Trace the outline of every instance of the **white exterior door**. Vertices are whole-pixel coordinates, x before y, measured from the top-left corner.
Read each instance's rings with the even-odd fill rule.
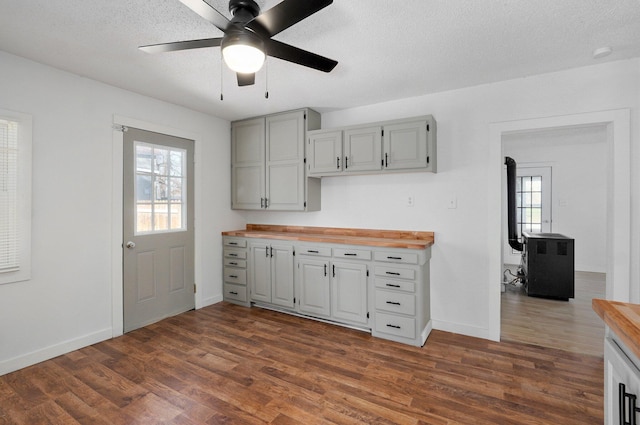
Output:
[[[123,257],[124,331],[127,332],[173,315],[193,309],[195,305],[193,202],[193,141],[166,135],[130,128],[124,133],[123,218]]]
[[[521,240],[521,232],[544,233],[552,232],[552,171],[550,166],[533,167],[517,166],[516,175],[516,220],[517,236]],[[504,264],[520,264],[521,253],[512,249],[505,240],[505,248]]]

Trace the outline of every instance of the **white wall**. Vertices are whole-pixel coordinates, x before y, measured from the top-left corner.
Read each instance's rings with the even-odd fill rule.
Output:
[[[489,123],[632,107],[632,157],[638,161],[639,61],[622,61],[389,102],[323,114],[322,127],[326,128],[427,114],[433,114],[438,124],[438,173],[361,176],[324,178],[322,184],[322,212],[302,214],[284,213],[245,212],[247,222],[258,223],[419,230],[435,231],[435,244],[432,249],[431,287],[433,327],[481,337],[489,337],[490,307],[487,301],[491,286],[488,243],[490,218],[502,212],[490,210],[488,201],[488,175]],[[635,170],[633,183],[632,266],[634,288],[638,286],[638,174]],[[405,198],[409,193],[415,197],[415,207],[405,207]],[[457,209],[447,209],[450,197],[457,197]]]
[[[575,239],[575,270],[606,273],[606,253],[607,151],[607,130],[605,125],[520,133],[503,136],[503,153],[517,161],[518,168],[546,164],[552,168],[551,208],[552,232],[562,234]],[[510,264],[519,264],[519,256],[514,256],[516,260]],[[509,251],[506,245],[505,252]]]
[[[0,107],[33,115],[32,277],[30,281],[0,285],[0,374],[63,352],[107,338],[119,331],[112,329],[112,246],[121,242],[112,240],[112,224],[120,219],[112,215],[113,179],[112,172],[112,122],[115,114],[198,134],[201,142],[196,147],[196,256],[201,259],[196,265],[196,275],[203,278],[198,284],[200,305],[221,300],[221,231],[245,225],[242,217],[229,209],[229,161],[219,159],[229,157],[229,122],[163,102],[141,96],[0,52]]]
[[[246,223],[260,223],[436,231],[432,262],[432,310],[435,328],[488,338],[490,309],[487,301],[490,284],[487,222],[501,211],[490,211],[488,201],[488,169],[489,123],[621,108],[632,108],[632,162],[640,163],[638,140],[638,107],[640,103],[640,61],[623,61],[323,114],[323,128],[427,114],[433,114],[438,123],[438,174],[424,173],[324,178],[322,211],[315,213],[235,212],[229,211],[229,165],[219,158],[229,158],[229,127],[226,121],[124,91],[0,52],[0,108],[33,114],[33,280],[0,286],[0,373],[112,336],[112,227],[115,220],[111,205],[114,179],[112,175],[112,123],[114,114],[199,134],[202,142],[197,147],[196,263],[201,302],[213,302],[221,297],[221,231],[240,228]],[[632,167],[632,259],[633,299],[640,297],[639,273],[640,189],[638,167]],[[450,197],[457,198],[457,209],[446,208]],[[407,195],[415,196],[415,207],[405,206]]]

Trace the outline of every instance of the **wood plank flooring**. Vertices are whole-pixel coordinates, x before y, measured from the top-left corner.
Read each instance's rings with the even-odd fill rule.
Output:
[[[186,313],[127,334],[0,377],[0,424],[265,424],[591,424],[603,424],[603,358],[515,342],[493,342],[434,330],[422,349],[374,338],[366,333],[257,308],[250,309],[226,303],[222,303]]]
[[[593,310],[591,303],[593,298],[605,298],[606,275],[601,273],[575,272],[575,298],[568,301],[563,301],[532,297],[527,296],[522,287],[507,286],[507,290],[502,294],[501,307],[501,340],[522,342],[566,350],[573,352],[602,356],[604,347],[604,323]]]

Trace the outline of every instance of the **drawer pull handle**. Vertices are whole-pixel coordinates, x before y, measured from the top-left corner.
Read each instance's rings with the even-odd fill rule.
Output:
[[[232,295],[238,295],[238,293],[234,291],[233,291],[228,292]]]
[[[239,255],[234,253],[229,253],[228,256],[232,257],[236,257]]]
[[[400,276],[400,273],[398,272],[390,272],[388,271],[385,273],[389,275]]]
[[[355,253],[344,253],[344,256],[356,256],[359,254]]]
[[[401,327],[397,325],[389,324],[388,324],[385,326],[396,329],[400,329]]]
[[[239,264],[236,262],[229,262],[230,265],[234,265],[235,266]]]
[[[236,275],[229,275],[229,278],[238,278],[238,276]]]
[[[238,245],[238,243],[236,242],[228,242],[228,245]]]
[[[387,259],[398,260],[402,260],[402,257],[388,256],[387,255]]]
[[[314,253],[316,254],[320,252],[317,250],[307,250],[308,253]]]
[[[395,284],[386,283],[386,286],[389,287],[399,288],[402,286]]]
[[[400,302],[388,301],[385,302],[388,304],[400,306],[401,304]]]
[[[636,413],[640,411],[640,408],[636,407],[636,403],[637,397],[635,394],[627,393],[626,391],[626,387],[624,383],[619,383],[619,403],[620,425],[636,425]]]

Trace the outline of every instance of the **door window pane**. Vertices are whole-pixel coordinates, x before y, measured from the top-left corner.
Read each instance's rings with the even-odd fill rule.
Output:
[[[136,168],[136,229],[135,234],[186,230],[186,201],[186,150],[139,142],[135,142]]]

